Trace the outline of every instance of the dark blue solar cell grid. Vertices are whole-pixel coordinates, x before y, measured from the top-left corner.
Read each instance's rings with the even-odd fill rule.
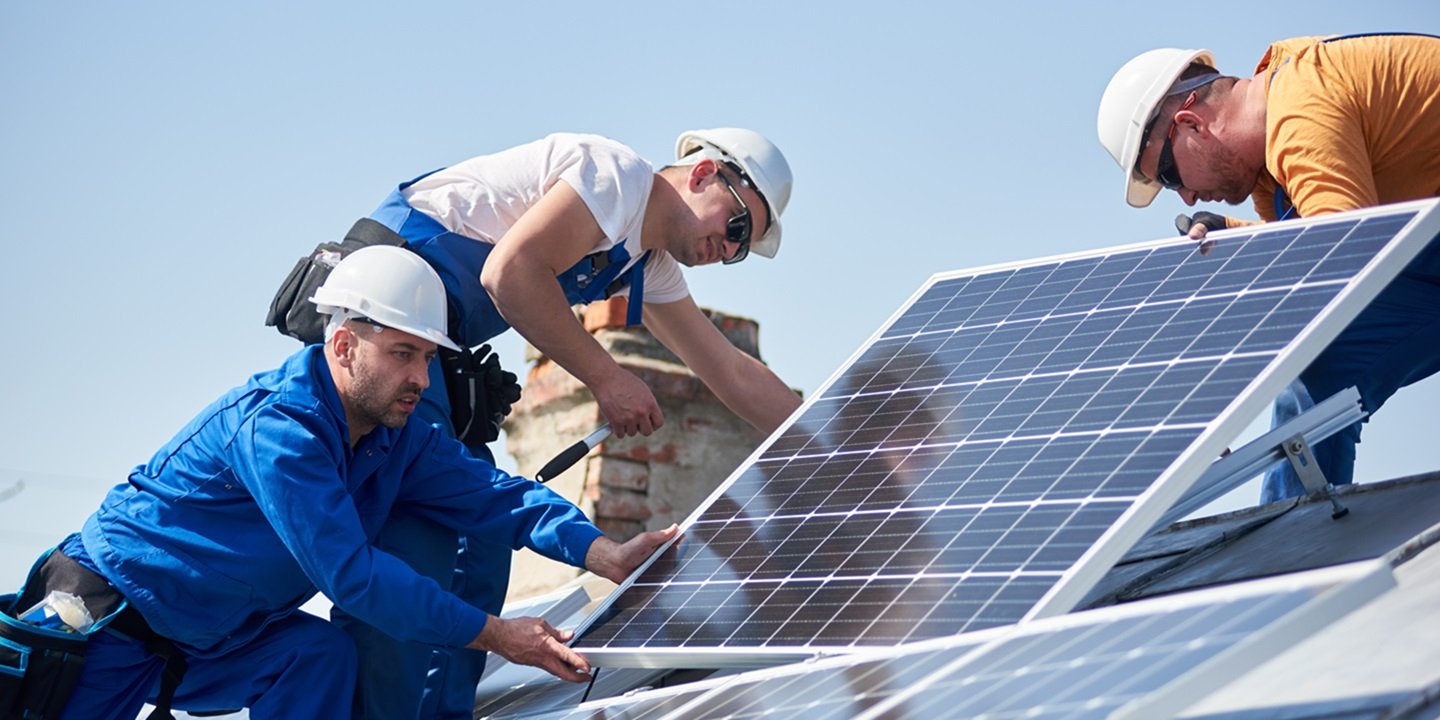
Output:
[[[1406,222],[1409,215],[1264,228],[1248,237],[1223,238],[1199,250],[1187,241],[935,281],[687,527],[687,537],[639,578],[579,642],[580,648],[606,646],[739,648],[877,645],[932,637],[1017,621],[1249,386]]]
[[[608,612],[608,621],[587,635],[585,645],[620,647],[670,646],[732,648],[787,648],[814,644],[816,638],[844,637],[857,646],[890,646],[931,636],[920,628],[940,628],[936,636],[950,635],[1008,624],[1035,604],[1053,584],[1033,577],[978,575],[961,584],[946,578],[840,579],[827,581],[684,583],[633,585]],[[842,647],[825,641],[827,647]]]

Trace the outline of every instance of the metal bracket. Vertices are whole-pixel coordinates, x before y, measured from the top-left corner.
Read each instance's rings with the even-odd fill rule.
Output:
[[[1303,435],[1297,434],[1281,443],[1281,448],[1305,489],[1312,494],[1322,492],[1329,488],[1329,483],[1318,466],[1312,452]]]
[[[1323,493],[1332,504],[1332,518],[1337,519],[1348,514],[1349,510],[1339,503],[1333,492],[1334,488],[1327,480],[1318,466],[1310,447],[1303,435],[1297,434],[1281,443],[1281,448],[1303,486],[1312,495]]]
[[[1298,436],[1312,446],[1365,417],[1357,390],[1352,387],[1339,392],[1278,427],[1262,435],[1212,464],[1187,492],[1157,523],[1157,527],[1162,527],[1185,518],[1252,479],[1271,464],[1286,459],[1283,445]]]

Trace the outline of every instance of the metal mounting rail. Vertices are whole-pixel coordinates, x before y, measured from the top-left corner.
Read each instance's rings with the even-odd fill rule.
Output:
[[[1328,398],[1296,417],[1262,435],[1212,464],[1188,492],[1157,522],[1156,527],[1163,527],[1184,518],[1242,485],[1274,463],[1292,456],[1286,451],[1301,452],[1310,459],[1308,469],[1297,463],[1297,471],[1304,483],[1310,471],[1318,472],[1309,456],[1308,448],[1365,417],[1357,389],[1350,387]],[[1318,487],[1311,488],[1312,476],[1305,486],[1311,493],[1330,487],[1321,476]],[[1345,513],[1331,495],[1337,517]]]

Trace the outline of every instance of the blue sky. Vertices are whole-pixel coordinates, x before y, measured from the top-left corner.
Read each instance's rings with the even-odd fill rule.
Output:
[[[932,273],[1165,237],[1182,205],[1169,193],[1144,211],[1123,204],[1120,173],[1095,139],[1094,116],[1100,94],[1112,73],[1129,58],[1152,47],[1208,47],[1229,74],[1247,74],[1271,40],[1300,35],[1392,30],[1440,32],[1440,6],[1432,2],[1365,3],[1309,0],[1271,3],[942,3],[682,3],[274,2],[7,3],[0,7],[0,207],[7,259],[0,294],[8,318],[0,463],[0,542],[36,552],[76,527],[101,496],[214,397],[297,348],[260,322],[275,287],[299,254],[340,235],[400,181],[437,167],[560,131],[597,132],[626,142],[658,165],[669,159],[675,136],[686,129],[733,125],[759,129],[785,150],[797,178],[780,257],[689,273],[699,303],[760,320],[762,354],[788,382],[811,393]],[[1440,386],[1433,382],[1396,397],[1367,432],[1357,477],[1378,478],[1440,467],[1433,431]],[[522,343],[512,335],[499,343],[508,366],[522,368]],[[22,478],[26,487],[7,501],[4,492]]]

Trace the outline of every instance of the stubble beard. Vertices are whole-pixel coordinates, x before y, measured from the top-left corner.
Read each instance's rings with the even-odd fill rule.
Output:
[[[1215,152],[1205,158],[1206,170],[1214,177],[1221,178],[1216,189],[1217,193],[1227,204],[1240,205],[1249,199],[1256,185],[1259,175],[1259,168],[1251,166],[1240,153],[1228,146],[1221,145]]]
[[[411,414],[395,407],[400,397],[409,394],[420,395],[421,389],[416,385],[402,385],[396,392],[388,393],[381,385],[377,373],[371,372],[367,358],[362,355],[356,364],[350,395],[351,405],[361,421],[385,426],[390,429],[398,429],[404,426]]]

